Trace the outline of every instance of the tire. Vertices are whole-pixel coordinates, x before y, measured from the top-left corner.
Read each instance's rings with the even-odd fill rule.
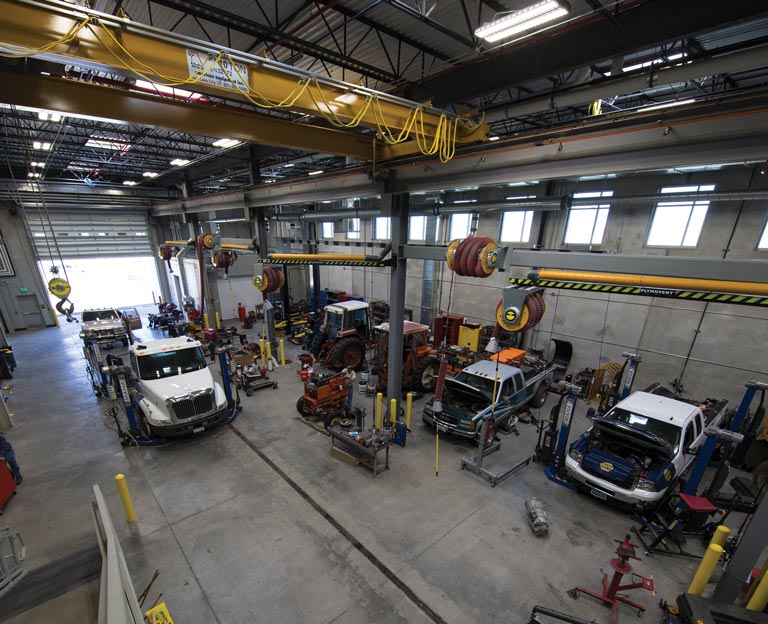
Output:
[[[436,378],[439,368],[439,361],[434,357],[426,357],[419,362],[409,378],[408,383],[409,387],[420,392],[430,392],[434,391],[436,384]]]
[[[531,406],[538,409],[544,406],[546,402],[548,394],[547,387],[542,383],[537,390],[531,402]]]
[[[752,479],[754,484],[758,490],[762,490],[764,487],[767,480],[768,482],[768,461],[764,461],[755,468]]]
[[[298,399],[296,407],[299,413],[304,417],[310,417],[310,412],[306,409],[305,404],[304,396],[302,396]]]
[[[247,397],[251,397],[253,393],[253,391],[249,389],[247,390],[246,391],[246,395]],[[303,400],[302,398],[302,402],[303,404]]]
[[[334,367],[339,369],[347,367],[357,371],[361,369],[365,358],[365,349],[359,338],[355,336],[349,336],[339,340],[334,349],[332,355],[332,362]]]
[[[341,410],[335,410],[327,415],[324,420],[324,427],[327,429],[338,424],[342,420],[344,416],[344,412]]]
[[[129,340],[126,336],[126,338],[121,339],[121,341],[124,347],[128,347],[129,345]]]
[[[311,343],[309,351],[316,359],[321,351],[323,345],[327,339],[327,334],[324,332],[319,330],[313,334]]]

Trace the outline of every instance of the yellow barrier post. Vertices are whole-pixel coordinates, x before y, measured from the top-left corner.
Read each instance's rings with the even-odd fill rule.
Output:
[[[716,544],[722,547],[724,547],[727,538],[730,532],[730,528],[724,525],[719,525],[716,529],[712,538],[710,544]]]
[[[135,509],[133,504],[124,474],[120,473],[115,476],[115,480],[118,491],[125,513],[126,519],[129,523],[134,522],[137,520]]]
[[[406,428],[408,432],[411,432],[411,427],[412,409],[413,393],[409,391],[406,396],[406,409],[405,416]]]
[[[281,366],[285,366],[285,350],[284,339],[280,337],[279,342],[280,362]]]
[[[702,594],[708,583],[723,552],[722,546],[715,544],[710,544],[706,552],[702,558],[701,562],[688,589],[688,593],[692,595],[699,596]]]
[[[215,315],[216,327],[217,329],[221,329],[221,326],[220,315],[218,311],[215,311]]]
[[[270,361],[272,360],[271,340],[267,340],[266,343],[267,360]]]
[[[209,317],[207,313],[204,313],[204,328],[209,328]]]
[[[261,338],[259,342],[260,348],[260,352],[262,367],[266,367],[266,354],[265,339]]]
[[[435,434],[435,473],[437,477],[439,474],[439,463],[438,459],[439,453],[439,433],[436,427]]]
[[[762,612],[768,604],[768,575],[763,575],[759,583],[755,581],[756,588],[751,598],[748,602],[746,608],[751,611]]]
[[[375,429],[381,429],[382,427],[383,398],[383,393],[379,392],[376,397],[375,420]]]
[[[753,580],[749,590],[744,597],[743,604],[749,604],[755,592],[760,585],[764,577],[768,576],[768,559],[767,559],[760,568],[761,570],[757,578]]]
[[[390,426],[394,434],[395,426],[397,420],[397,400],[394,398],[390,400]]]

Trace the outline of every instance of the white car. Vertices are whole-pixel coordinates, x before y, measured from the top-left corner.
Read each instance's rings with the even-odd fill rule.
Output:
[[[132,341],[132,337],[122,313],[114,308],[84,310],[81,315],[81,327],[80,338],[87,342],[113,343],[120,340],[126,347]]]
[[[134,403],[139,413],[137,417],[143,418],[153,435],[167,437],[203,432],[228,420],[234,408],[229,405],[223,387],[214,380],[199,341],[186,337],[180,337],[133,344],[129,351],[130,366],[133,374],[133,385],[136,391],[133,396]]]

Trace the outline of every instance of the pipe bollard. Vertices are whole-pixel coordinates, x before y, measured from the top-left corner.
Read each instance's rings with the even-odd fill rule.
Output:
[[[689,594],[697,596],[701,596],[708,583],[723,552],[723,547],[717,544],[710,544],[702,559],[700,564],[688,589]]]
[[[408,392],[406,396],[406,409],[405,416],[406,428],[409,433],[411,430],[412,406],[413,398],[413,392]]]
[[[280,362],[281,366],[285,366],[285,350],[284,339],[280,337],[279,342],[279,346]]]
[[[382,428],[382,424],[383,418],[382,419],[383,406],[383,393],[379,392],[376,396],[375,417],[375,429],[379,430]]]
[[[714,534],[710,543],[711,544],[717,544],[723,548],[730,532],[730,528],[724,525],[719,525],[715,530]]]
[[[204,319],[204,328],[206,328],[206,329],[210,327],[209,322],[209,318],[208,313],[204,313],[203,315]]]
[[[118,491],[124,510],[127,522],[135,522],[137,518],[135,510],[124,474],[120,473],[115,476],[115,480]]]
[[[762,574],[760,580],[755,582],[756,587],[746,605],[746,609],[751,611],[762,612],[768,604],[768,574]]]
[[[754,579],[750,587],[743,600],[743,604],[749,604],[756,590],[765,576],[768,576],[768,558],[759,569],[761,570],[759,574],[756,579]]]
[[[265,339],[261,338],[259,342],[260,348],[260,352],[262,367],[266,368],[266,356]]]
[[[221,329],[221,326],[220,315],[218,311],[215,311],[215,317],[216,325],[216,329]]]
[[[435,430],[435,475],[438,476],[439,474],[439,463],[438,459],[439,453],[439,432],[437,428]]]
[[[394,435],[396,421],[397,423],[397,400],[394,398],[390,400],[390,426]]]
[[[266,341],[266,347],[267,357],[268,361],[273,359],[272,355],[271,342],[272,341]]]

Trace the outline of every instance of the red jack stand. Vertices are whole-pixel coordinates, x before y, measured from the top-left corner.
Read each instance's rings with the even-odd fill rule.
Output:
[[[615,570],[609,583],[608,574],[603,574],[602,595],[579,586],[567,592],[572,598],[578,598],[579,593],[584,593],[612,607],[612,613],[611,624],[617,624],[617,607],[619,602],[625,603],[638,610],[638,617],[644,613],[645,607],[631,600],[625,595],[617,592],[641,588],[651,591],[655,597],[653,577],[644,577],[633,573],[628,559],[640,560],[635,554],[635,546],[630,543],[630,536],[628,533],[623,541],[615,540],[619,545],[615,551],[618,556],[610,561],[611,567]],[[623,576],[631,574],[632,583],[624,585],[620,584]]]

